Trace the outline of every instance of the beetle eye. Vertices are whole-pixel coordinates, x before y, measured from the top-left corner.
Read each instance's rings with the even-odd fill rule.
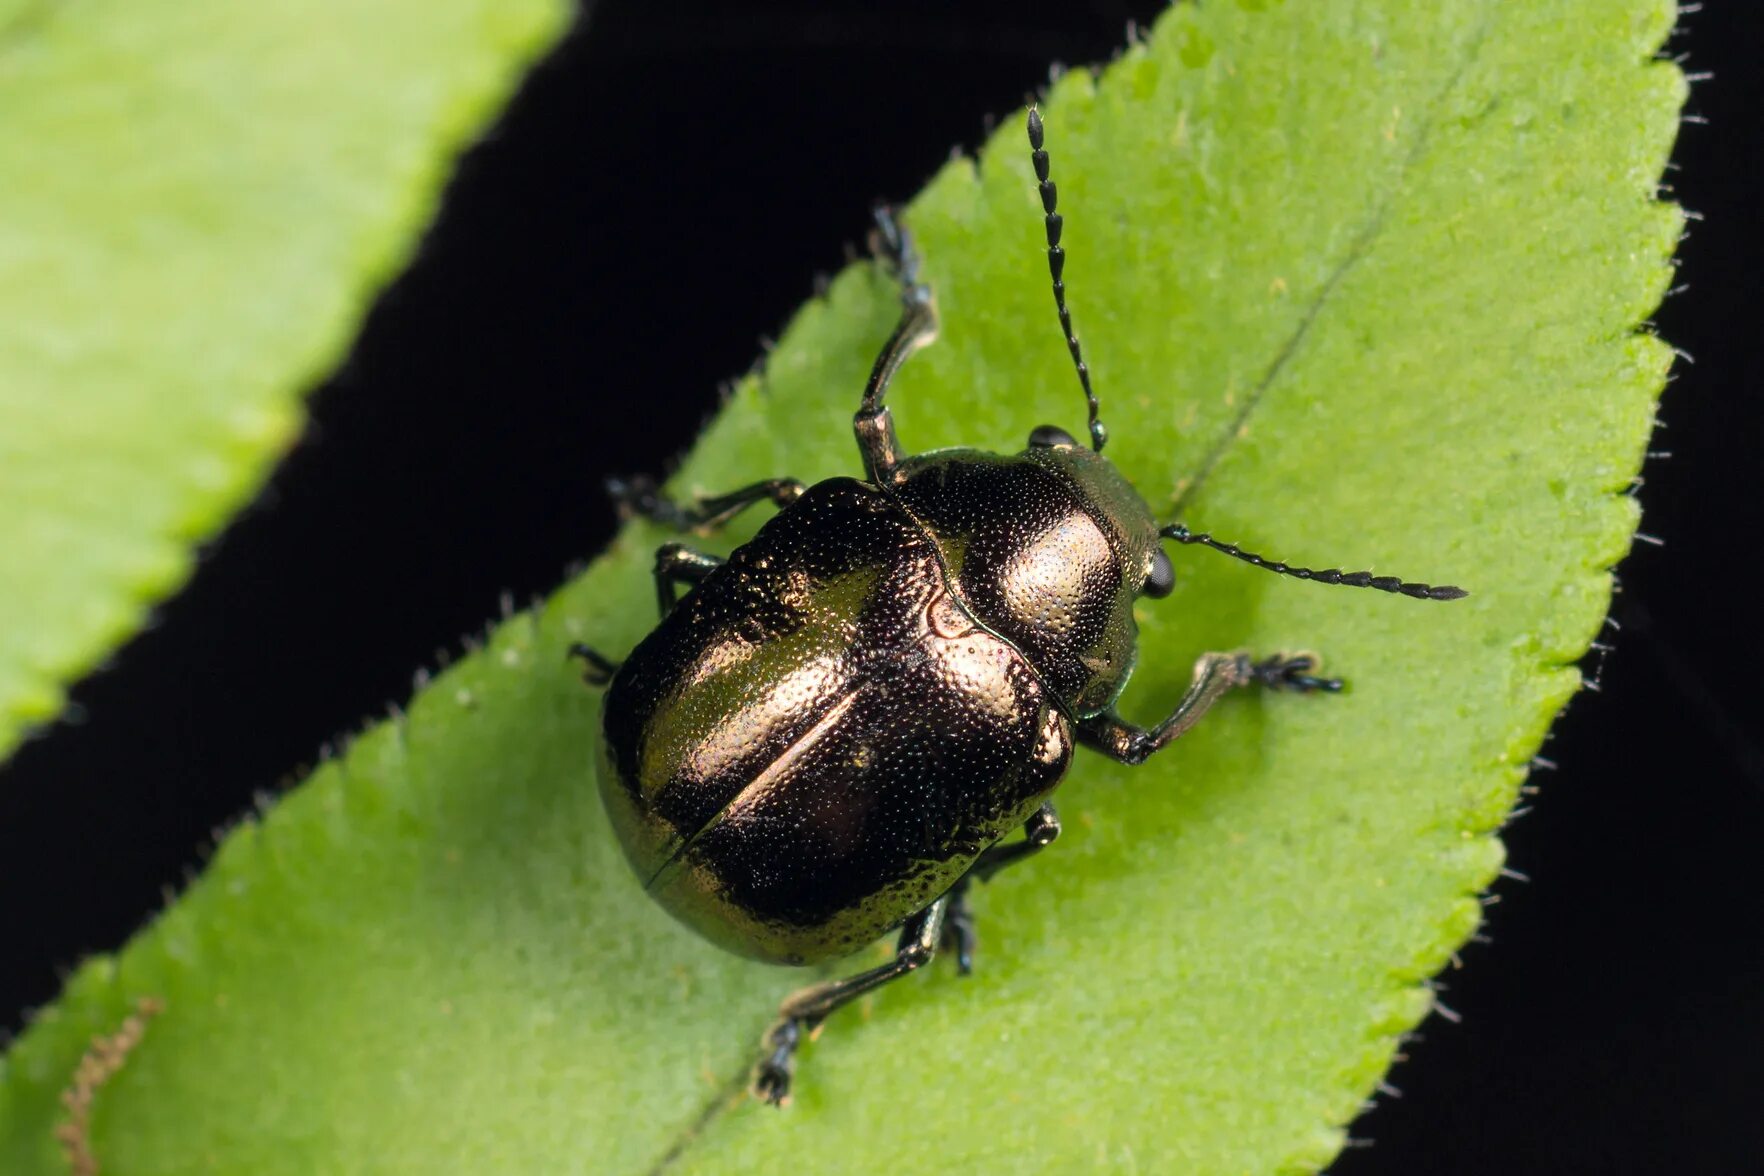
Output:
[[[1162,598],[1168,596],[1174,587],[1175,581],[1174,568],[1166,552],[1159,548],[1154,552],[1150,567],[1141,589],[1142,594],[1154,598]]]
[[[1029,447],[1047,448],[1060,447],[1076,447],[1076,441],[1071,435],[1059,427],[1051,425],[1043,425],[1034,429],[1029,436]]]

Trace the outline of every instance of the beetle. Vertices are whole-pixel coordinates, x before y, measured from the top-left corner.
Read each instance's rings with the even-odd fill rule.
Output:
[[[968,973],[975,941],[967,889],[1052,844],[1062,828],[1050,799],[1079,743],[1120,762],[1137,765],[1191,728],[1227,691],[1247,686],[1332,693],[1343,683],[1316,675],[1313,657],[1210,652],[1198,659],[1189,689],[1165,720],[1146,730],[1122,720],[1113,708],[1136,662],[1135,598],[1168,596],[1176,577],[1162,541],[1201,545],[1284,575],[1435,600],[1459,599],[1465,591],[1378,575],[1288,567],[1175,524],[1165,526],[1102,452],[1107,435],[1065,298],[1061,221],[1039,112],[1031,107],[1026,122],[1041,203],[1056,312],[1088,407],[1089,449],[1053,424],[1034,429],[1023,452],[1009,456],[963,448],[905,455],[883,396],[901,363],[935,334],[936,313],[910,238],[885,207],[877,209],[876,249],[901,282],[902,317],[874,363],[853,425],[865,473],[810,485],[784,477],[680,506],[641,480],[612,487],[629,512],[684,530],[713,530],[753,504],[769,501],[782,509],[725,560],[673,541],[658,548],[653,571],[662,621],[620,664],[578,644],[589,683],[604,686],[600,787],[613,829],[645,890],[677,918],[723,948],[772,963],[803,965],[847,955],[898,927],[896,955],[881,966],[802,989],[783,1000],[753,1073],[753,1093],[776,1105],[787,1101],[799,1042],[837,1008],[921,966],[947,945]]]

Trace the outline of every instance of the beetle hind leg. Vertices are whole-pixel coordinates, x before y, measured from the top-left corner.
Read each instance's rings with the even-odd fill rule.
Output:
[[[780,1006],[779,1017],[765,1037],[765,1052],[755,1070],[752,1083],[753,1094],[769,1104],[781,1106],[788,1101],[795,1064],[795,1052],[804,1037],[834,1011],[855,999],[930,962],[938,948],[950,897],[946,894],[906,921],[901,930],[893,961],[848,978],[811,985],[787,997]]]

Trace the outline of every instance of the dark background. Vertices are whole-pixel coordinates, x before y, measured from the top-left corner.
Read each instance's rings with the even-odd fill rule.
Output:
[[[607,472],[662,471],[713,408],[718,382],[738,374],[863,231],[871,199],[911,195],[957,145],[968,149],[1045,78],[1048,61],[1103,61],[1160,3],[717,3],[606,2],[528,86],[494,136],[468,157],[418,263],[377,306],[347,368],[314,396],[312,425],[258,504],[208,549],[193,581],[105,671],[76,688],[73,718],[26,746],[0,776],[0,1024],[15,1028],[83,953],[118,946],[200,862],[212,829],[300,774],[322,743],[408,695],[412,672],[496,613],[499,594],[542,595],[608,538],[614,519],[599,486]],[[1685,205],[1705,215],[1680,253],[1688,286],[1659,312],[1659,330],[1695,357],[1668,391],[1642,502],[1664,549],[1642,547],[1623,565],[1618,634],[1598,695],[1583,695],[1556,731],[1533,811],[1507,830],[1512,862],[1532,883],[1501,883],[1486,926],[1493,945],[1470,945],[1444,996],[1463,1021],[1432,1018],[1390,1081],[1403,1091],[1360,1120],[1336,1173],[1744,1172],[1764,1165],[1764,777],[1753,582],[1737,564],[1764,527],[1758,480],[1760,255],[1747,235],[1759,209],[1761,11],[1740,0],[1720,0],[1689,16],[1670,49],[1715,78],[1695,86],[1672,180]],[[623,428],[608,428],[608,405],[578,392],[590,370],[598,386],[625,389]]]

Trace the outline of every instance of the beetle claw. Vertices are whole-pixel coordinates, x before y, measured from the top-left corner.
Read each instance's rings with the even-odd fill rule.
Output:
[[[767,1104],[782,1108],[790,1103],[790,1074],[788,1069],[774,1068],[769,1061],[762,1064],[754,1079],[753,1094]]]
[[[799,1022],[791,1017],[781,1021],[767,1034],[766,1043],[769,1051],[761,1060],[756,1069],[752,1084],[752,1093],[767,1104],[782,1107],[789,1103],[795,1050],[801,1039],[801,1027]]]

